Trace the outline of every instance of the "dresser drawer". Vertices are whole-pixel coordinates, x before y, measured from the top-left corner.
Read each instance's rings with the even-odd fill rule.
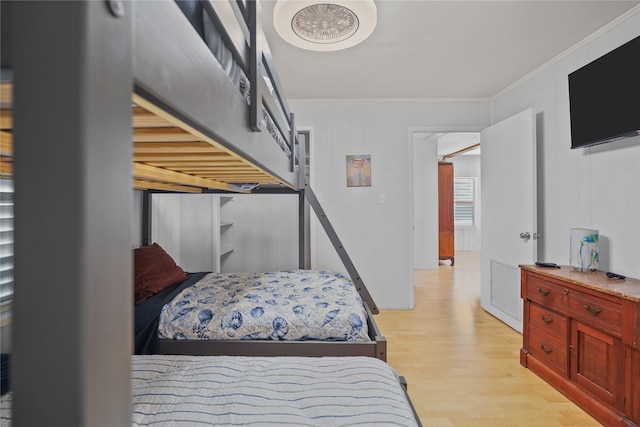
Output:
[[[526,298],[530,300],[535,301],[546,307],[554,308],[561,312],[566,312],[568,289],[562,286],[547,281],[535,276],[529,275],[527,279],[526,288]]]
[[[529,346],[528,350],[530,354],[546,365],[553,369],[563,376],[567,375],[567,367],[568,363],[567,350],[567,345],[563,345],[543,334],[538,332],[536,328],[531,328],[529,335]]]
[[[575,318],[609,333],[617,336],[621,336],[622,326],[622,305],[609,300],[571,289],[569,293],[569,300],[568,308],[570,317]]]
[[[554,336],[558,341],[563,342],[567,340],[567,328],[568,322],[565,316],[548,309],[533,302],[531,302],[529,312],[529,325],[538,329],[545,336]]]

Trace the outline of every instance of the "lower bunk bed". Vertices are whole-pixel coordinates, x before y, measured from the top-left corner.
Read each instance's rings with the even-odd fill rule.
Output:
[[[132,426],[173,426],[215,425],[226,426],[236,425],[350,426],[369,426],[376,425],[409,427],[422,426],[401,379],[389,365],[377,359],[366,357],[330,358],[284,357],[198,356],[161,355],[134,355],[132,359]],[[1,398],[0,420],[3,426],[11,426],[12,395],[10,391]]]
[[[381,334],[366,303],[361,298],[351,280],[339,273],[321,270],[286,270],[262,273],[185,273],[158,244],[154,244],[134,250],[135,280],[135,354],[223,355],[236,356],[368,356],[386,361],[386,340]]]

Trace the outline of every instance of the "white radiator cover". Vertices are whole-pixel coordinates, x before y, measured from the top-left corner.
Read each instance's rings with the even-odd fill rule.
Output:
[[[520,297],[520,269],[516,267],[495,260],[491,260],[490,264],[491,268],[491,296],[490,303],[499,310],[508,315],[518,322],[522,322],[522,301]]]

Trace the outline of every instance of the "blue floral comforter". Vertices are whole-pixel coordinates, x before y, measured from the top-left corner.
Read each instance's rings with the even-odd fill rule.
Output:
[[[196,283],[178,294],[161,312],[158,329],[158,338],[170,339],[217,340],[224,339],[265,340],[318,340],[369,341],[365,310],[363,302],[353,283],[343,274],[320,270],[289,270],[269,273],[209,273]]]

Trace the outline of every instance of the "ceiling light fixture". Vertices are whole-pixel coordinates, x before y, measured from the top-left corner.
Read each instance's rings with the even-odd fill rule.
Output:
[[[274,26],[279,35],[290,44],[303,49],[318,51],[334,51],[351,47],[365,40],[373,31],[377,22],[377,10],[373,0],[352,0],[348,1],[334,0],[278,0],[274,8]]]

